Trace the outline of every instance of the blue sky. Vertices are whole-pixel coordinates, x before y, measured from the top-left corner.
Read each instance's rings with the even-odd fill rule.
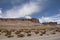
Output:
[[[0,0],[0,8],[2,8],[2,11],[3,13],[2,13],[3,16],[6,16],[6,13],[3,12],[6,12],[6,11],[13,9],[13,7],[23,6],[22,5],[28,4],[29,2],[34,2],[37,3],[36,5],[38,5],[40,9],[39,9],[40,11],[37,12],[33,12],[32,14],[30,14],[31,17],[35,17],[35,18],[38,18],[43,16],[52,16],[58,14],[59,10],[60,10],[60,0],[38,0],[38,1],[37,0]],[[38,2],[40,1],[41,3]],[[42,9],[41,9],[42,6]],[[36,1],[37,1],[37,2]],[[32,4],[33,4],[33,3]],[[40,6],[39,5],[40,5]],[[17,14],[17,13],[16,14]]]
[[[19,18],[23,17],[28,16],[35,18],[41,18],[42,20],[42,16],[44,18],[45,17],[50,18],[48,17],[52,18],[56,18],[54,20],[57,18],[60,19],[59,16],[60,18],[60,0],[0,0],[0,18]]]

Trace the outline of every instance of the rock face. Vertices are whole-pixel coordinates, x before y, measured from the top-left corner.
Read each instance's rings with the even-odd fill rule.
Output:
[[[5,28],[3,27],[8,28],[20,28],[18,27],[23,28],[29,28],[31,25],[31,27],[35,25],[40,25],[39,20],[35,18],[30,19],[26,19],[22,18],[24,19],[13,18],[9,18],[5,19],[7,18],[3,19],[5,18],[0,18],[0,28]]]
[[[32,29],[30,28],[34,29],[32,28],[36,29],[38,28],[38,29],[42,27],[47,27],[49,25],[51,27],[53,26],[56,27],[53,25],[57,25],[57,22],[51,22],[43,23],[41,24],[38,19],[34,18],[30,19],[22,18],[24,19],[20,18],[22,19],[14,18],[6,18],[8,19],[4,18],[0,18],[0,28],[2,28],[13,29],[18,28],[16,29],[20,28],[18,29],[22,28],[20,29],[26,29],[24,28],[29,29],[27,28]],[[60,26],[59,24],[58,26]],[[45,25],[42,25],[43,24]]]
[[[47,23],[43,23],[41,24],[48,25],[57,25],[57,22],[45,22]]]
[[[30,21],[35,23],[39,23],[39,20],[35,18],[29,19],[24,19],[12,18],[8,18],[6,19],[0,18],[0,22],[13,22],[24,21]]]

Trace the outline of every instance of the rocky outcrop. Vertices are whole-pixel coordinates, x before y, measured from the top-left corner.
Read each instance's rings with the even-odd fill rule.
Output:
[[[18,28],[35,28],[34,24],[35,25],[40,25],[39,20],[35,18],[30,19],[22,18],[21,19],[15,18],[0,18],[0,28],[7,28],[8,29],[13,28],[11,29]]]
[[[44,23],[41,24],[48,25],[57,25],[57,22],[46,22]]]
[[[38,29],[42,27],[47,27],[49,25],[50,27],[53,27],[54,26],[55,27],[55,26],[60,26],[60,25],[57,25],[57,22],[47,22],[47,23],[43,23],[41,24],[38,19],[35,18],[32,18],[32,19],[21,18],[21,19],[18,19],[18,18],[0,18],[0,28],[15,29],[16,28],[16,29],[20,29],[20,28],[23,29],[24,28],[24,29],[28,29],[29,28],[29,29],[34,29],[34,28],[37,29],[38,28]],[[56,25],[54,26],[54,25]],[[42,25],[43,24],[43,25]]]
[[[26,21],[30,21],[35,23],[39,23],[39,20],[35,18],[31,18],[33,19],[22,19],[20,20]]]
[[[21,19],[15,18],[7,18],[3,19],[5,18],[0,18],[0,22],[14,22],[25,21],[30,21],[35,23],[39,23],[39,20],[35,18],[29,19],[24,19],[26,18]]]

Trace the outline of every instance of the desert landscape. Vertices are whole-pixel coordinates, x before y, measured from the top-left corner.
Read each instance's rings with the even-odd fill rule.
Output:
[[[0,0],[0,40],[60,40],[60,0]]]
[[[0,40],[60,40],[60,24],[57,24],[57,22],[50,22],[44,23],[40,23],[38,19],[34,18],[30,19],[24,19],[26,18],[21,19],[15,18],[11,19],[13,18],[3,19],[5,18],[0,18]]]

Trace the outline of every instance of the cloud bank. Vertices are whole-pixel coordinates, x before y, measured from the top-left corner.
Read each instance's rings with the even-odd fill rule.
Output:
[[[49,22],[58,22],[56,23],[60,24],[60,10],[59,13],[56,15],[55,15],[48,17],[43,17],[39,18],[40,23]]]
[[[0,8],[0,19],[2,16],[2,10]]]
[[[31,19],[33,18],[29,16],[25,16],[26,19]]]
[[[29,0],[31,1],[24,4],[21,6],[22,5],[18,6],[15,6],[11,9],[6,11],[5,14],[6,12],[6,16],[3,18],[18,18],[30,15],[34,14],[33,13],[41,11],[43,8],[43,4],[45,4],[45,1],[43,0]],[[14,3],[15,2],[16,3],[16,1],[15,1],[14,0],[13,4],[14,6]],[[17,1],[18,2],[20,0]]]
[[[9,18],[15,18],[24,17],[24,16],[32,14],[33,12],[37,12],[38,11],[38,7],[34,4],[30,3],[31,4],[26,4],[21,7],[16,7],[12,9],[7,11],[6,17]]]
[[[21,17],[30,18],[32,18],[27,15],[32,15],[33,13],[42,11],[45,7],[46,1],[49,1],[47,0],[30,0],[30,1],[18,6],[14,5],[17,3],[20,3],[21,0],[13,0],[12,2],[11,2],[13,6],[14,7],[4,12],[7,14],[3,17],[2,17],[1,13],[2,15],[2,11],[0,9],[0,18],[20,18]],[[60,23],[60,9],[59,12],[57,15],[54,15],[49,17],[45,17],[39,18],[39,20],[41,23],[46,22],[58,22],[59,25]],[[21,1],[25,1],[23,0]]]

